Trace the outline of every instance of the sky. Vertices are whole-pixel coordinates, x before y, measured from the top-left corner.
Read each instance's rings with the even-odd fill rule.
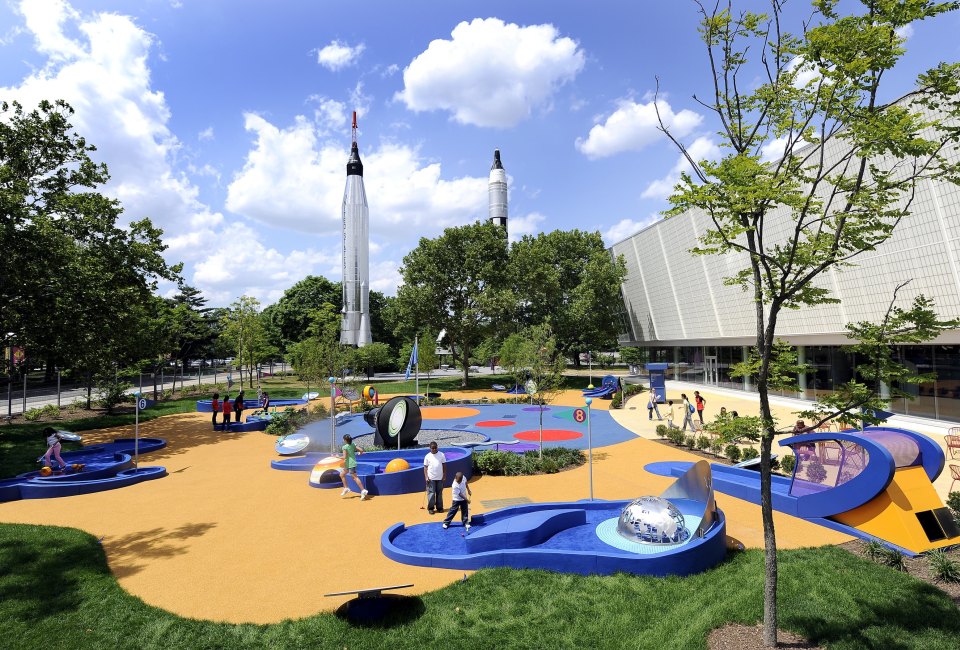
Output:
[[[340,280],[341,214],[352,110],[359,111],[359,143],[370,210],[370,287],[393,296],[400,281],[403,257],[424,237],[437,237],[445,228],[487,218],[487,177],[497,147],[509,178],[509,238],[559,229],[598,230],[611,245],[657,220],[684,165],[676,149],[657,129],[653,98],[676,135],[701,159],[720,156],[715,124],[693,95],[707,96],[711,85],[704,48],[698,39],[696,3],[679,0],[394,1],[120,0],[0,0],[0,99],[34,107],[42,99],[65,99],[74,107],[73,127],[98,149],[93,157],[108,164],[112,180],[101,190],[123,202],[126,220],[150,217],[164,232],[168,262],[184,262],[185,281],[201,290],[209,306],[225,306],[244,293],[273,304],[293,284],[309,274]],[[888,100],[909,91],[918,72],[943,60],[960,61],[960,16],[953,14],[903,30],[909,52],[887,81]],[[789,5],[794,26],[809,13],[809,4],[800,0]],[[736,5],[761,10],[767,3],[749,0]]]

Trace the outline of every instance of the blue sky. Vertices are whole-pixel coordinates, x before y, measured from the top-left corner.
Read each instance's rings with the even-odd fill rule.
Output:
[[[422,238],[486,216],[486,185],[493,149],[499,147],[510,179],[510,238],[543,231],[577,228],[599,231],[612,244],[655,219],[680,168],[677,152],[653,126],[651,94],[660,78],[661,109],[687,144],[703,158],[718,155],[714,124],[691,95],[708,93],[709,79],[693,2],[547,0],[523,2],[263,2],[251,0],[26,0],[0,4],[0,99],[32,106],[41,99],[64,98],[75,107],[75,128],[99,149],[96,155],[110,166],[112,180],[105,190],[122,201],[129,218],[148,216],[164,229],[170,262],[185,261],[185,279],[202,290],[212,306],[226,305],[245,292],[268,304],[308,273],[340,279],[340,212],[350,137],[349,112],[360,111],[360,146],[370,207],[372,288],[394,294],[403,257]],[[908,91],[918,70],[958,58],[960,17],[954,14],[906,30],[908,53],[889,81],[889,99]],[[809,12],[807,3],[793,2],[794,18]],[[765,7],[763,2],[745,2],[737,6]]]

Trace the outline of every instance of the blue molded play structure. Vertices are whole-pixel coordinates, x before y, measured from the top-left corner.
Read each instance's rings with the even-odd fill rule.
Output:
[[[650,388],[654,395],[657,403],[666,403],[665,373],[670,365],[666,363],[647,363],[645,366],[649,374],[650,380]]]
[[[424,492],[423,460],[429,450],[425,448],[369,452],[358,455],[357,472],[361,482],[371,495],[380,496]],[[270,461],[273,469],[311,472],[309,483],[312,487],[329,489],[342,487],[338,470],[332,469],[314,474],[312,471],[320,460],[330,456],[326,452],[310,452],[304,455]],[[472,450],[460,447],[443,447],[439,450],[444,453],[447,460],[445,485],[449,487],[456,472],[461,471],[469,479],[472,475]],[[385,472],[387,464],[398,457],[409,462],[410,469],[389,473]],[[360,492],[353,480],[347,483],[352,492]]]
[[[600,387],[592,389],[583,389],[583,393],[584,397],[612,399],[614,393],[619,389],[619,379],[612,375],[607,375],[603,377]]]
[[[39,471],[27,472],[12,479],[0,480],[0,502],[22,499],[48,498],[79,495],[114,489],[166,476],[167,472],[163,466],[133,468],[134,438],[123,438],[110,443],[86,446],[79,450],[62,452],[61,456],[68,465],[84,464],[83,470],[45,476],[41,476]],[[144,454],[165,447],[167,441],[157,438],[140,438],[139,443],[139,453]]]
[[[270,399],[270,407],[281,407],[301,405],[307,404],[307,399]],[[197,400],[196,407],[197,412],[212,413],[212,400]],[[246,399],[243,401],[245,410],[250,409],[259,409],[262,403],[256,399]]]
[[[405,526],[402,522],[391,526],[381,535],[381,551],[396,562],[418,566],[470,570],[491,567],[531,568],[573,573],[606,575],[621,572],[658,576],[694,574],[713,567],[724,559],[726,552],[725,516],[714,503],[708,464],[702,461],[663,493],[684,517],[689,536],[681,542],[663,545],[633,542],[617,533],[617,520],[630,501],[588,501],[518,505],[472,516],[472,527],[466,532],[458,523],[445,530],[439,522]]]

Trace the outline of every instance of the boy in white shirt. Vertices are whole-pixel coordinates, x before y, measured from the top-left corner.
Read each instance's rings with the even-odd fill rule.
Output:
[[[443,524],[443,528],[447,529],[454,516],[458,509],[461,511],[461,520],[466,530],[470,529],[468,505],[470,497],[472,494],[467,481],[462,472],[457,472],[452,483],[452,505],[445,518]]]
[[[427,506],[429,514],[444,510],[442,495],[443,486],[446,476],[446,459],[444,454],[438,451],[437,442],[430,442],[430,451],[426,455],[424,461],[424,472],[428,502]]]

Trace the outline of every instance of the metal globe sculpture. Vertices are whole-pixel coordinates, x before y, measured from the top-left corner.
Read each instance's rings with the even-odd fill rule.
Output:
[[[675,544],[689,539],[689,532],[686,528],[683,515],[674,505],[664,498],[655,496],[643,496],[633,501],[622,509],[617,526],[617,533],[630,541],[648,544]]]

